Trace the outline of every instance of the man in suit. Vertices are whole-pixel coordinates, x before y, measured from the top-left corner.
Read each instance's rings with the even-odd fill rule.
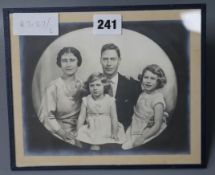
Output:
[[[133,113],[133,107],[136,103],[138,96],[139,95],[141,90],[140,85],[140,83],[135,80],[131,78],[128,78],[120,74],[118,71],[119,66],[121,61],[121,57],[119,47],[112,43],[111,43],[103,45],[101,51],[101,55],[100,62],[102,66],[104,75],[110,80],[110,82],[112,89],[112,94],[116,99],[116,104],[118,119],[123,125],[125,129],[126,130],[131,123],[131,121]]]

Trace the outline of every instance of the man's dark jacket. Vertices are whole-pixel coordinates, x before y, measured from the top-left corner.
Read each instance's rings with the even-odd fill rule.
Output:
[[[141,87],[139,82],[131,78],[128,78],[119,74],[118,79],[118,83],[115,97],[116,99],[116,104],[118,119],[123,125],[126,131],[129,125],[130,126],[133,113],[133,108],[137,101],[138,97],[141,92]]]

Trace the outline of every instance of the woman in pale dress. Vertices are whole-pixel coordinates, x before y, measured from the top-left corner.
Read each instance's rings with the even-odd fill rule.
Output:
[[[78,120],[78,125],[77,129],[78,129],[77,139],[81,141],[86,143],[91,144],[91,150],[100,150],[101,148],[100,146],[104,144],[111,143],[122,144],[125,140],[125,134],[124,129],[122,124],[118,122],[116,110],[115,98],[107,94],[110,87],[107,83],[106,77],[101,73],[94,73],[90,75],[86,83],[87,88],[90,93],[87,97],[83,97],[80,114]]]
[[[62,76],[51,82],[48,86],[42,100],[38,114],[39,118],[41,122],[52,134],[65,141],[75,145],[79,146],[78,142],[75,139],[74,134],[76,131],[78,115],[79,115],[81,103],[81,95],[83,90],[81,81],[76,78],[76,73],[78,69],[82,62],[82,58],[80,52],[76,48],[72,47],[63,47],[59,52],[57,56],[57,60],[56,64],[61,68],[62,72]]]

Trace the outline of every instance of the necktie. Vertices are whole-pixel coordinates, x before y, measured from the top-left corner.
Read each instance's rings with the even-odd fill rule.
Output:
[[[112,81],[109,79],[108,78],[108,82],[110,86],[108,92],[109,95],[113,97],[114,94],[113,93]]]

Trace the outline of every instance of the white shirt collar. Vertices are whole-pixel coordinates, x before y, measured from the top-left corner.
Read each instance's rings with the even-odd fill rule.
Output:
[[[112,83],[116,85],[118,82],[118,77],[119,77],[118,73],[113,77],[111,79]]]

